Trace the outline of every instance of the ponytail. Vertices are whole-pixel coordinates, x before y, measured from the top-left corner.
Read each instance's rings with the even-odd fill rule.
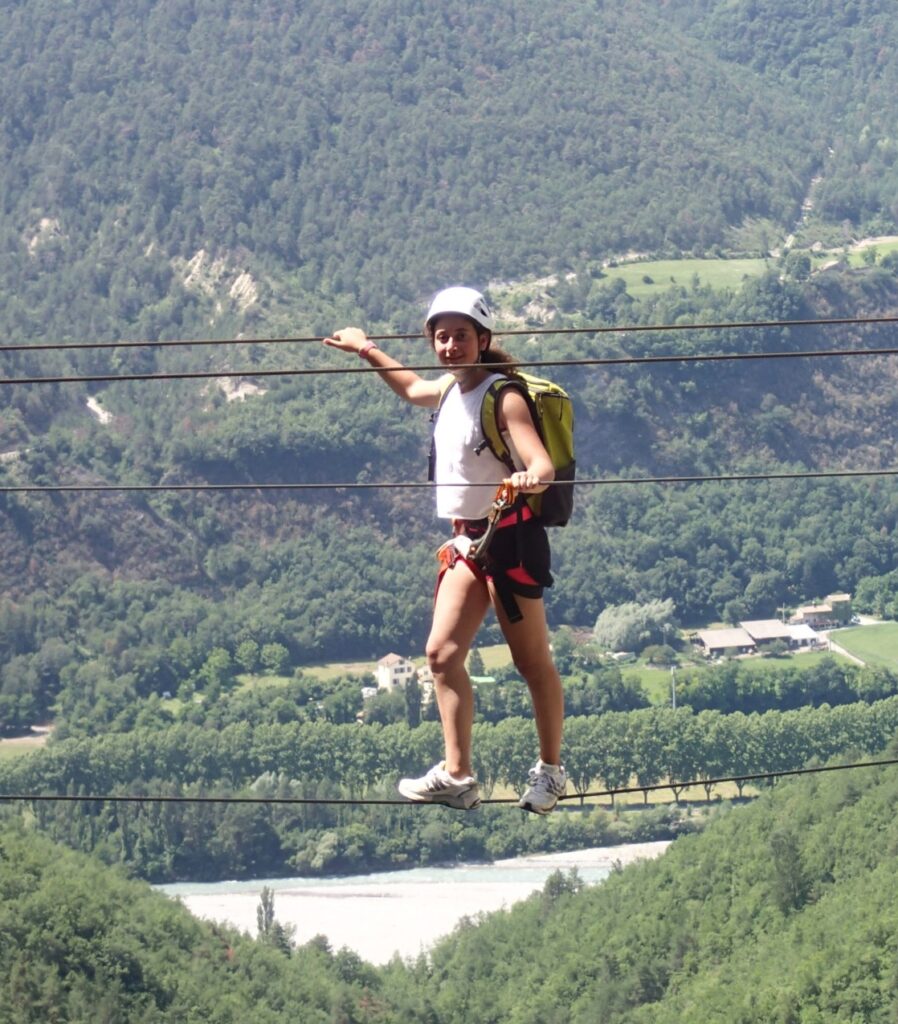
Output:
[[[517,365],[516,360],[502,349],[497,346],[491,344],[488,348],[481,352],[479,363],[489,365],[498,372],[502,372],[502,368],[507,367],[509,371],[513,372],[512,368]]]

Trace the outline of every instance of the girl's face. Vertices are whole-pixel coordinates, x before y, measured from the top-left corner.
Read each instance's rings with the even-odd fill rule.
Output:
[[[437,319],[433,328],[433,344],[435,353],[440,363],[448,367],[478,363],[481,351],[488,346],[488,336],[478,332],[476,325],[468,318],[459,314],[444,314]]]

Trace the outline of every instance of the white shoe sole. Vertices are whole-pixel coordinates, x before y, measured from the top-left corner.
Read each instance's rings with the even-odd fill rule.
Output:
[[[473,810],[479,807],[481,802],[478,787],[474,785],[458,793],[421,793],[410,786],[402,786],[406,780],[401,780],[397,787],[400,794],[411,802],[439,804],[461,810]]]
[[[518,806],[522,809],[531,813],[541,815],[545,815],[551,813],[557,805],[557,801],[549,807],[542,808],[521,800]]]

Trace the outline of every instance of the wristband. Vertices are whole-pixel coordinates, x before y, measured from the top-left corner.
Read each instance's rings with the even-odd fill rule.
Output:
[[[358,351],[359,358],[365,358],[372,349],[376,349],[379,347],[373,342],[368,340]]]

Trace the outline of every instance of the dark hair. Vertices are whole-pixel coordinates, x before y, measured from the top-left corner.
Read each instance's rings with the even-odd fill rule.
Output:
[[[501,367],[513,367],[517,365],[516,360],[510,355],[502,349],[496,346],[491,343],[486,349],[481,352],[479,361],[483,364],[488,364],[497,368],[497,371]]]

